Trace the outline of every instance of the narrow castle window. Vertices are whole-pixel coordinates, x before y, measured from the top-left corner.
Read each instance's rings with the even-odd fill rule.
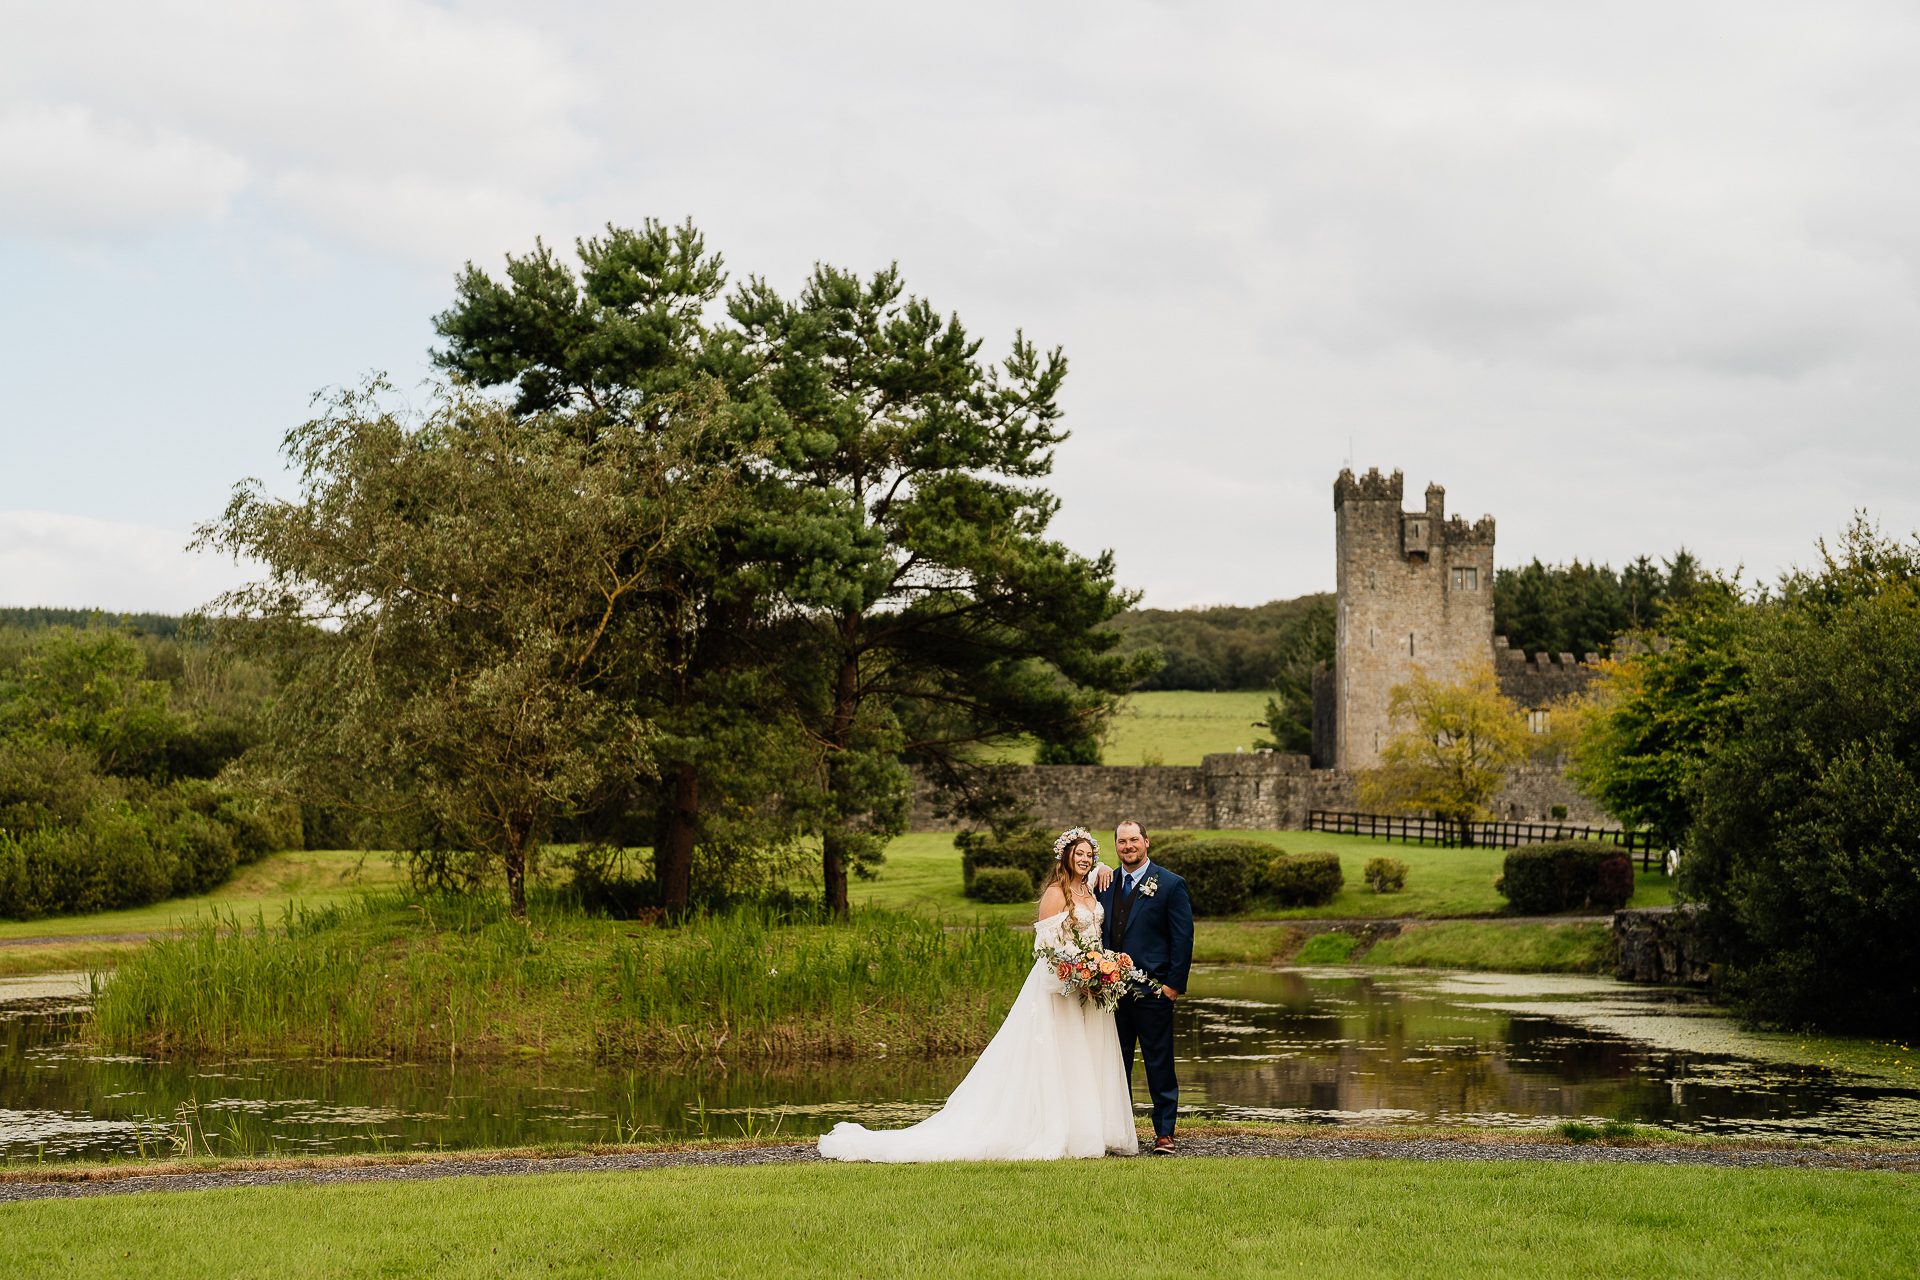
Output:
[[[1369,590],[1376,589],[1376,571],[1370,569],[1368,575],[1368,586]]]
[[[1369,628],[1369,648],[1373,649],[1377,647],[1377,628]]]
[[[1415,633],[1409,633],[1409,657],[1416,656]]]

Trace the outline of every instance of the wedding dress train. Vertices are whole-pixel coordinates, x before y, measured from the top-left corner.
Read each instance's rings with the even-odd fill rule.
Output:
[[[1001,1028],[940,1112],[908,1128],[874,1131],[854,1123],[840,1123],[817,1143],[822,1156],[835,1160],[887,1162],[1026,1160],[1099,1157],[1109,1151],[1131,1155],[1139,1150],[1134,1115],[1113,1014],[1060,993],[1060,984],[1049,965],[1037,959]],[[1060,943],[1069,916],[1064,912],[1036,923],[1035,949]],[[1073,908],[1081,933],[1097,937],[1103,910],[1097,902],[1092,909]]]

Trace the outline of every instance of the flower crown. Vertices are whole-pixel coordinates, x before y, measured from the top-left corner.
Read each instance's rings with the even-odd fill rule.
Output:
[[[1074,827],[1063,833],[1054,843],[1053,848],[1057,861],[1065,856],[1068,850],[1076,843],[1082,840],[1089,842],[1096,856],[1100,850],[1099,840],[1084,828]]]

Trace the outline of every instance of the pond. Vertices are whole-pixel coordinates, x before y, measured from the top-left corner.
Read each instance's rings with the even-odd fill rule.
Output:
[[[1338,1124],[1544,1126],[1569,1118],[1620,1118],[1694,1134],[1920,1139],[1920,1061],[1905,1045],[1744,1032],[1695,993],[1641,988],[1607,979],[1394,970],[1277,970],[1218,967],[1198,970],[1176,1024],[1184,1111],[1220,1118]],[[889,1059],[772,1069],[718,1067],[675,1073],[534,1059],[489,1064],[253,1059],[187,1063],[99,1053],[73,1041],[85,1008],[82,977],[0,980],[0,1154],[10,1161],[212,1150],[216,1155],[426,1150],[752,1134],[811,1136],[846,1118],[880,1128],[929,1115],[970,1065],[964,1060]],[[1145,1110],[1144,1082],[1136,1071],[1137,1103]]]

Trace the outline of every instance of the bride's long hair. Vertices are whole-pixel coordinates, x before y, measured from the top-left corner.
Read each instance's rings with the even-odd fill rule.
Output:
[[[1044,898],[1047,891],[1056,885],[1060,886],[1069,908],[1073,902],[1072,883],[1082,878],[1075,873],[1073,862],[1076,850],[1084,845],[1098,858],[1098,844],[1090,835],[1079,835],[1066,842],[1065,847],[1058,852],[1045,884],[1041,888],[1040,898]]]

